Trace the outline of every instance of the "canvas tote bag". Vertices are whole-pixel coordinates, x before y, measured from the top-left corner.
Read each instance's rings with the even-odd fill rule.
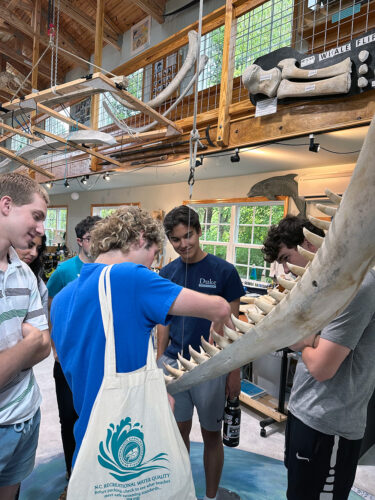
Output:
[[[121,498],[131,500],[195,500],[196,496],[191,471],[189,456],[179,431],[168,401],[162,370],[157,368],[150,337],[146,366],[132,373],[116,373],[116,361],[110,281],[110,266],[103,268],[99,282],[99,296],[106,339],[105,352],[104,377],[93,407],[88,424],[69,483],[67,495],[68,500],[96,500]]]

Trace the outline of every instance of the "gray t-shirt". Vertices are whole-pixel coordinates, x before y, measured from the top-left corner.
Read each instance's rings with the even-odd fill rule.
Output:
[[[302,360],[298,362],[289,405],[289,409],[293,415],[312,428],[329,435],[338,435],[351,440],[361,439],[365,431],[368,402],[375,388],[375,271],[371,270],[366,276],[356,296],[345,310],[333,321],[322,330],[321,337],[347,347],[352,350],[345,359],[334,376],[330,380],[319,382],[311,376]]]

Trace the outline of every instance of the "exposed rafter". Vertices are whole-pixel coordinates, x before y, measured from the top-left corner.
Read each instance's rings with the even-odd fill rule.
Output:
[[[60,0],[60,9],[71,18],[92,33],[95,34],[96,30],[95,21],[89,17],[86,13],[82,11],[77,7],[69,0]],[[117,42],[118,34],[110,28],[108,26],[104,26],[103,39],[106,43],[110,44],[119,51],[121,48]]]
[[[7,44],[0,42],[0,53],[6,55],[9,60],[14,61],[29,69],[33,68],[32,67],[32,63],[30,59],[21,54],[17,53],[15,49],[13,49]],[[45,64],[39,64],[39,73],[45,77],[50,79],[50,72]]]
[[[31,26],[23,21],[7,8],[4,1],[0,1],[0,18],[3,19],[13,26],[15,26],[17,29],[31,38],[34,36],[34,32]],[[72,43],[68,39],[64,34],[60,32],[59,35],[59,44],[64,48],[74,54],[85,59],[89,59],[90,54],[85,51],[82,47],[78,48]],[[49,45],[49,36],[42,34],[40,36],[40,42],[45,45]],[[77,60],[77,64],[84,65],[81,63]]]
[[[164,23],[164,19],[163,14],[164,13],[163,9],[159,4],[157,1],[151,0],[131,0],[131,2],[137,6],[154,19],[160,24]]]

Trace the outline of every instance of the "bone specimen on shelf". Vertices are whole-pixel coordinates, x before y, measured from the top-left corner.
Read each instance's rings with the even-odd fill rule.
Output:
[[[368,79],[362,76],[358,78],[357,84],[359,88],[363,88],[367,86],[368,84]]]
[[[277,90],[281,80],[281,71],[276,67],[269,70],[263,70],[260,66],[253,64],[246,68],[242,76],[242,80],[243,84],[250,94],[254,95],[260,93],[272,97],[276,96]]]
[[[342,61],[336,64],[327,67],[315,69],[302,69],[297,67],[296,64],[297,60],[293,58],[289,58],[281,60],[278,64],[279,67],[282,68],[282,79],[319,79],[337,76],[343,74],[351,72],[351,64],[350,56]]]
[[[358,73],[359,75],[363,75],[367,73],[368,71],[368,65],[366,64],[361,64],[358,69]]]
[[[363,50],[359,52],[359,57],[358,55],[359,61],[363,63],[364,62],[368,59],[369,55],[369,51],[365,50]]]
[[[340,94],[345,94],[349,92],[351,83],[350,72],[333,77],[308,83],[306,82],[293,82],[289,80],[282,80],[279,86],[277,93],[278,99],[297,97],[305,97],[329,95]]]

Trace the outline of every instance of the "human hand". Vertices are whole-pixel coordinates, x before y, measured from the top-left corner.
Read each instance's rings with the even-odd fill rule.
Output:
[[[227,375],[225,392],[226,394],[226,398],[233,399],[239,396],[241,391],[241,387],[240,368],[238,368]]]

